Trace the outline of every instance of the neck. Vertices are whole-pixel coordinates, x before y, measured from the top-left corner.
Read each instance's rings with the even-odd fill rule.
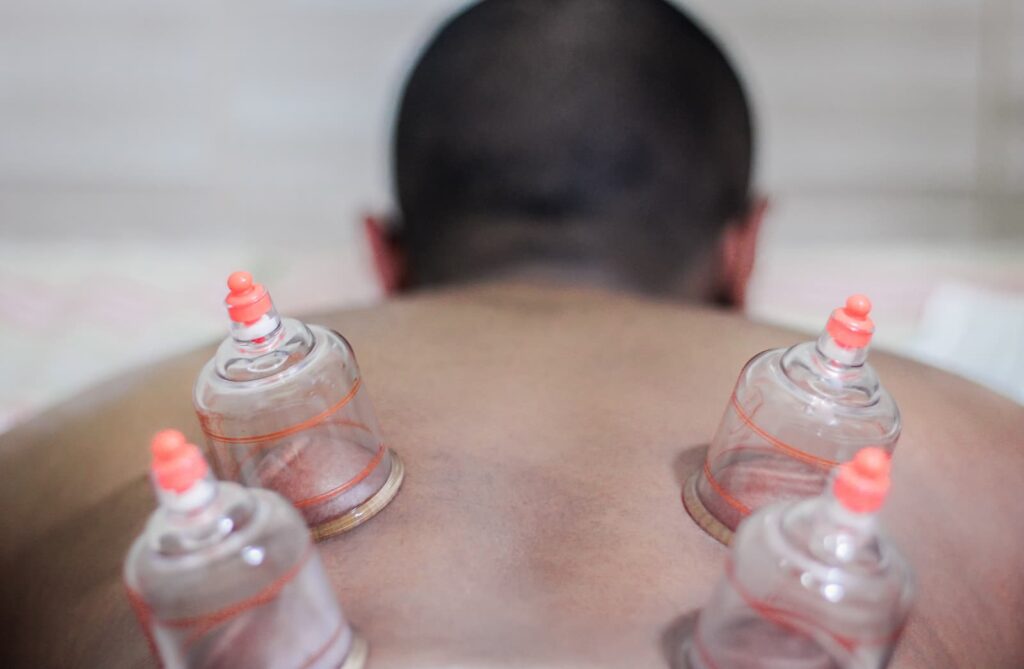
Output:
[[[812,535],[812,547],[819,557],[831,563],[847,563],[855,561],[862,552],[876,542],[877,516],[872,513],[857,513],[846,508],[832,496],[828,495],[821,506],[815,519]]]
[[[410,285],[414,288],[484,281],[517,279],[548,281],[697,302],[711,302],[716,297],[714,255],[709,248],[692,248],[683,258],[652,246],[650,242],[628,234],[595,235],[596,220],[568,219],[555,221],[492,217],[478,218],[469,217],[449,222],[441,233],[426,240],[410,240],[408,263]]]
[[[645,285],[641,277],[631,277],[595,261],[582,260],[533,260],[497,262],[489,266],[438,276],[425,276],[413,281],[410,288],[419,289],[440,285],[467,285],[477,283],[512,283],[551,284],[559,286],[589,288],[646,297],[653,297],[698,304],[711,304],[716,301],[712,283],[699,271],[691,272],[658,286]]]
[[[868,348],[846,348],[841,346],[826,332],[822,332],[816,343],[816,351],[820,358],[830,366],[839,367],[860,367],[867,361]]]
[[[251,514],[253,501],[249,493],[240,487],[218,482],[211,477],[198,482],[191,488],[180,493],[158,490],[161,507],[152,522],[152,539],[156,550],[165,555],[183,555],[216,544],[232,533]]]
[[[169,513],[187,515],[198,512],[208,507],[213,501],[216,495],[216,484],[213,480],[206,478],[195,482],[189,489],[179,492],[157,488],[157,495],[161,504]]]
[[[256,321],[249,323],[231,322],[231,337],[241,351],[258,354],[273,350],[283,337],[282,321],[276,311],[272,310]]]

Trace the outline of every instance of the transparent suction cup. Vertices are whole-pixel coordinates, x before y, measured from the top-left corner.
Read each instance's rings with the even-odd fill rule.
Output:
[[[832,469],[864,447],[877,446],[891,453],[900,435],[900,416],[894,400],[880,384],[874,371],[866,362],[868,345],[875,327],[868,317],[870,302],[864,296],[854,296],[833,313],[820,338],[785,349],[770,350],[753,357],[742,370],[701,469],[694,473],[683,488],[683,501],[692,518],[713,537],[727,544],[741,521],[752,512],[773,502],[816,496],[826,488]]]
[[[398,457],[384,443],[352,349],[342,335],[322,327],[278,316],[266,290],[245,272],[231,275],[227,303],[232,332],[201,372],[194,391],[194,403],[209,446],[212,463],[219,477],[273,490],[283,495],[300,511],[318,540],[352,528],[372,518],[392,500],[403,482],[404,469]]]

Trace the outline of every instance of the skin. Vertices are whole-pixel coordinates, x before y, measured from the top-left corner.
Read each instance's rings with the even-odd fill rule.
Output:
[[[308,319],[337,328],[352,341],[389,444],[408,467],[405,485],[393,503],[368,523],[319,547],[346,613],[370,643],[372,669],[464,667],[674,667],[678,648],[720,574],[727,549],[709,538],[690,520],[680,502],[681,483],[699,466],[741,366],[754,353],[805,338],[708,309],[644,301],[599,291],[507,282],[422,295],[358,311],[321,314]],[[200,435],[190,402],[191,383],[212,346],[92,389],[0,438],[0,509],[4,650],[14,667],[151,667],[144,638],[135,624],[119,578],[124,553],[155,504],[146,479],[147,443],[155,430],[174,425],[196,440]],[[1018,565],[1024,550],[1019,514],[1024,478],[1024,409],[966,381],[912,362],[874,352],[870,359],[902,408],[905,429],[894,460],[893,491],[882,520],[917,572],[919,599],[891,667],[1024,667],[1024,579]]]
[[[748,287],[754,267],[761,226],[769,207],[769,200],[763,196],[754,196],[750,207],[745,214],[725,223],[719,236],[708,253],[691,260],[688,267],[678,268],[679,274],[661,297],[688,302],[718,303],[741,308],[745,305]],[[473,276],[463,275],[458,277],[460,284],[482,279],[499,280],[509,278],[550,279],[631,292],[638,273],[636,266],[612,267],[605,261],[584,268],[555,262],[524,264],[517,253],[508,253],[502,248],[501,235],[492,227],[486,238],[498,248],[489,248],[488,255],[498,259]],[[394,223],[394,217],[367,215],[363,220],[363,231],[371,257],[374,272],[383,292],[389,295],[399,294],[406,288],[415,288],[408,272],[408,258],[417,251],[405,247],[400,232],[400,225]]]

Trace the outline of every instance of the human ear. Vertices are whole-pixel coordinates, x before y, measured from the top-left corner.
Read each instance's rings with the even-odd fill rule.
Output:
[[[400,291],[405,284],[406,274],[406,267],[405,256],[397,235],[393,233],[393,226],[388,225],[388,217],[366,214],[363,217],[363,230],[370,248],[372,264],[375,275],[385,295],[390,296]]]
[[[741,308],[745,305],[747,289],[755,264],[758,238],[763,218],[768,207],[768,198],[759,195],[754,201],[747,213],[738,220],[728,224],[723,233],[720,247],[719,278],[718,276],[719,294],[731,305]]]

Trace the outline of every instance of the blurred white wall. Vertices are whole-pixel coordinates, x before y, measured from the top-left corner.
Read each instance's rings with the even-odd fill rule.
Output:
[[[879,345],[952,369],[1024,402],[1024,186],[1024,3],[1019,0],[869,0],[853,3],[777,0],[773,2],[703,0],[692,4],[724,40],[746,74],[760,117],[761,143],[760,184],[773,198],[774,208],[767,224],[749,310],[754,317],[808,329],[819,329],[825,314],[849,292],[862,291],[874,298]]]
[[[362,206],[383,207],[389,202],[387,140],[392,111],[404,71],[435,23],[462,3],[453,1],[329,0],[91,0],[0,0],[0,193],[5,236],[34,239],[69,236],[180,238],[185,232],[232,240],[242,231],[269,240],[349,240],[351,219]]]
[[[224,274],[241,263],[255,267],[287,311],[374,300],[380,295],[369,271],[358,224],[360,212],[391,207],[388,142],[393,110],[403,75],[436,24],[465,0],[46,0],[0,0],[0,345],[13,352],[0,365],[0,427],[109,373],[220,334],[223,322],[217,303]],[[761,141],[759,184],[773,199],[750,309],[754,316],[813,329],[848,291],[863,290],[875,298],[880,343],[914,354],[922,312],[940,287],[954,284],[999,294],[1024,294],[1024,5],[1015,0],[868,0],[854,4],[808,0],[696,0],[685,4],[722,38],[745,74],[758,112]]]

